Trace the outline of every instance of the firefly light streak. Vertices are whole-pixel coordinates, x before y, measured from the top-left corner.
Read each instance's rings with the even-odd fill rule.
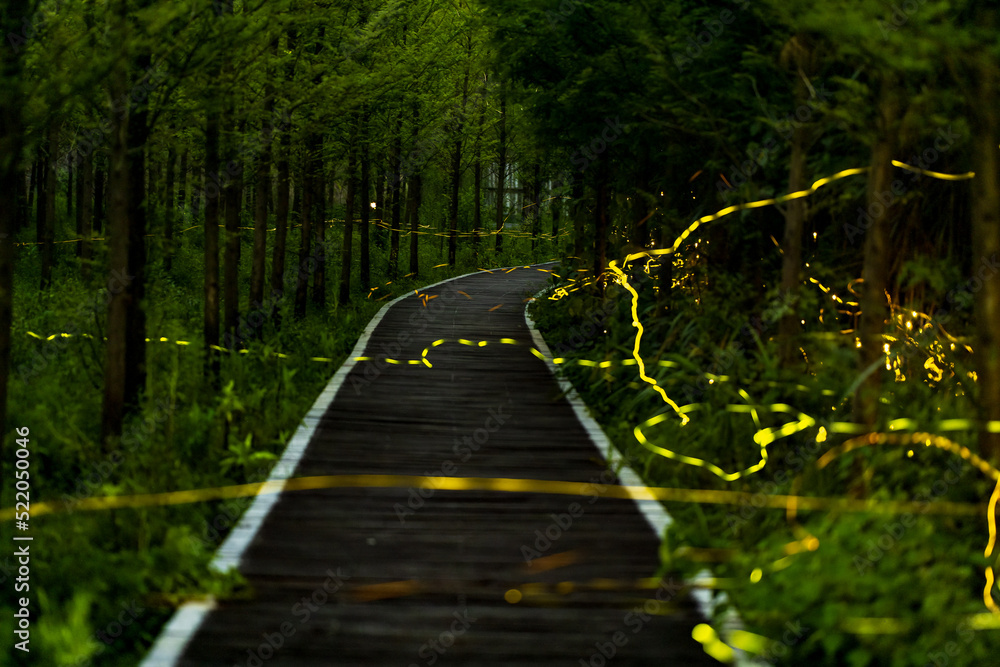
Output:
[[[86,498],[75,501],[51,501],[32,503],[29,515],[34,518],[46,515],[128,508],[158,507],[307,490],[363,488],[427,489],[465,491],[495,491],[513,493],[534,493],[571,496],[592,496],[596,493],[608,498],[741,506],[751,501],[752,493],[706,489],[634,486],[517,478],[465,477],[371,474],[345,474],[326,476],[297,477],[238,485],[157,493]],[[919,512],[940,515],[975,516],[985,510],[985,505],[943,501],[930,504],[912,501],[883,501],[834,497],[771,495],[757,500],[757,506],[788,511],[791,506],[800,511],[834,511],[888,515]],[[0,521],[12,521],[15,516],[15,507],[0,508]]]
[[[700,226],[739,211],[758,208],[812,195],[822,187],[837,180],[867,172],[869,168],[857,168],[842,171],[816,181],[808,189],[787,194],[779,197],[730,206],[696,220],[678,236],[669,248],[657,250],[645,250],[627,255],[618,267],[618,260],[611,261],[608,267],[615,281],[621,284],[631,295],[630,313],[636,333],[632,354],[640,379],[649,384],[680,419],[682,427],[691,421],[687,414],[697,407],[693,405],[682,407],[672,400],[654,378],[647,375],[641,352],[641,346],[644,329],[638,314],[639,294],[630,282],[624,267],[640,259],[645,259],[647,272],[650,260],[661,255],[673,255]],[[739,407],[749,408],[758,428],[753,440],[760,448],[760,461],[741,471],[727,472],[711,462],[677,453],[649,442],[642,430],[662,422],[670,417],[669,413],[659,414],[636,426],[633,432],[638,442],[649,451],[682,463],[704,468],[724,480],[732,481],[761,470],[767,463],[767,445],[779,438],[794,434],[815,425],[815,419],[799,411],[798,420],[774,428],[760,429],[756,409],[748,405]],[[931,444],[935,444],[950,452],[978,460],[980,470],[998,480],[997,487],[991,499],[988,514],[990,537],[986,555],[992,553],[996,540],[995,510],[1000,490],[1000,477],[996,470],[964,448],[958,450],[940,445],[941,441],[952,442],[939,436],[921,435]],[[894,166],[943,180],[957,181],[972,178],[976,175],[971,172],[958,175],[927,171],[893,160]],[[984,592],[984,602],[993,613],[1000,613],[1000,609],[992,599],[991,591],[995,578],[991,567],[986,569],[987,582]],[[940,380],[944,373],[931,357],[923,366],[932,372],[932,379]],[[858,425],[839,423],[830,425],[833,432],[853,432]],[[551,298],[560,299],[587,283],[583,283],[571,289],[559,288]],[[916,428],[912,420],[896,420],[889,428]],[[771,411],[798,412],[790,406],[779,404],[770,407]],[[846,302],[833,293],[831,299],[842,305],[858,306],[858,302]],[[1000,426],[991,422],[984,426],[991,431]],[[825,292],[830,293],[830,289],[809,278]],[[759,582],[760,569],[753,572]],[[901,376],[897,367],[897,380]],[[850,285],[847,289],[854,295]]]

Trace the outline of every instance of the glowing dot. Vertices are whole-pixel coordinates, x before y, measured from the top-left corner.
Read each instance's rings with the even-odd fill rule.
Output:
[[[697,641],[702,644],[710,642],[714,640],[716,636],[716,634],[713,628],[706,624],[699,624],[693,628],[692,637]]]
[[[819,547],[819,540],[815,536],[805,539],[805,544],[806,548],[810,551],[816,551]]]
[[[762,570],[759,568],[755,568],[750,575],[750,580],[753,584],[759,582],[762,578]]]
[[[821,426],[817,434],[816,438],[816,442],[825,442],[827,438],[827,431],[825,427]]]
[[[517,604],[522,598],[521,592],[517,589],[510,589],[505,593],[504,598],[508,603],[513,604]]]
[[[371,201],[370,206],[372,209],[376,209],[377,205],[376,202],[372,202]]]
[[[907,456],[912,458],[914,456],[914,452],[913,450],[908,450],[907,455]]]

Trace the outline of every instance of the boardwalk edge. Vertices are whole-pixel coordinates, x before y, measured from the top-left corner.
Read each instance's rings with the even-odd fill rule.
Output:
[[[618,476],[623,485],[630,487],[645,487],[645,483],[620,454],[616,461],[613,455],[616,450],[603,430],[590,413],[590,409],[579,395],[574,386],[560,373],[558,368],[552,361],[553,355],[535,324],[526,306],[524,311],[525,319],[535,345],[545,358],[546,365],[559,384],[567,401],[595,446]],[[657,536],[662,540],[666,528],[674,522],[660,501],[638,497],[638,493],[630,492],[630,496]],[[716,608],[728,601],[724,591],[713,601],[710,591],[704,588],[693,588],[691,594],[703,616],[710,620],[714,618]],[[731,605],[721,619],[721,636],[728,641],[731,630],[744,630],[744,623]],[[740,667],[755,667],[766,664],[753,658],[744,651],[733,647],[736,658],[734,664]],[[706,569],[698,572],[698,578],[710,579],[713,575]],[[534,295],[534,300],[541,298],[551,289],[547,287]]]
[[[391,307],[414,294],[406,293],[389,302],[379,310],[365,328],[354,348],[323,390],[303,419],[278,462],[273,468],[267,482],[279,485],[279,492],[257,496],[218,550],[210,565],[212,569],[222,572],[238,567],[244,553],[256,535],[270,511],[278,500],[286,480],[293,474],[306,450],[320,420],[334,400],[356,363],[356,357],[362,356],[372,334]],[[205,618],[215,606],[214,598],[206,601],[188,602],[177,609],[141,663],[139,667],[175,667]],[[423,286],[424,290],[484,272],[479,270]],[[504,267],[488,271],[499,271],[522,267]]]

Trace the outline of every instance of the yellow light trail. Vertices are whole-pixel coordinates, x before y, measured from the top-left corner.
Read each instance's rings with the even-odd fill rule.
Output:
[[[892,160],[892,165],[905,170],[929,176],[940,180],[953,181],[969,180],[975,177],[975,172],[968,172],[961,174],[950,174],[925,170],[906,164],[897,160]]]
[[[115,509],[159,507],[287,492],[328,489],[369,488],[403,489],[414,488],[461,491],[491,491],[511,493],[537,493],[554,495],[598,497],[672,502],[741,505],[750,502],[753,493],[720,490],[599,484],[591,482],[483,477],[445,477],[412,475],[346,474],[342,475],[297,477],[238,485],[157,493],[85,498],[74,502],[50,501],[31,504],[29,515],[33,518],[79,511],[99,511]],[[757,497],[755,506],[786,510],[793,505],[802,511],[834,511],[888,515],[920,512],[925,514],[971,516],[980,514],[986,506],[940,500],[930,504],[923,502],[781,495],[769,495],[762,500]],[[12,521],[15,516],[15,507],[0,508],[0,521]]]

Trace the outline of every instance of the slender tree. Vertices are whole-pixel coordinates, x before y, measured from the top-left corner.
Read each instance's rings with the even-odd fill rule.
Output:
[[[169,146],[167,153],[165,172],[163,222],[164,230],[163,237],[164,269],[170,273],[172,266],[174,238],[174,221],[176,205],[175,192],[175,169],[177,157],[175,147]]]
[[[346,176],[347,184],[345,207],[344,239],[342,248],[340,284],[338,301],[340,305],[344,306],[350,303],[351,275],[353,260],[354,226],[355,203],[357,184],[357,131],[358,121],[356,113],[350,129],[347,172]]]
[[[371,211],[370,204],[371,193],[370,188],[370,154],[369,133],[370,111],[365,107],[362,112],[361,142],[361,171],[360,194],[361,198],[360,207],[360,264],[359,268],[361,287],[366,290],[370,289],[370,215]]]
[[[507,145],[506,118],[506,99],[502,89],[500,93],[499,135],[497,163],[496,209],[495,226],[496,233],[495,246],[496,256],[499,258],[503,249],[503,239],[502,232],[504,223],[505,205],[505,196]]]

